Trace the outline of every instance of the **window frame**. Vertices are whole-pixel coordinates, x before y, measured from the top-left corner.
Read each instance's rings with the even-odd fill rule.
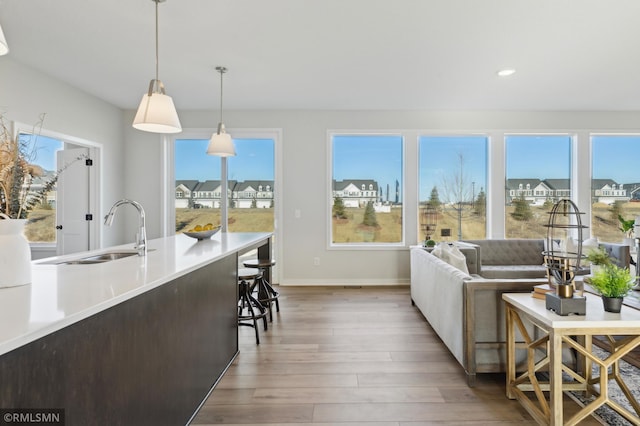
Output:
[[[485,138],[485,171],[484,176],[485,182],[484,190],[486,202],[485,209],[485,237],[489,239],[489,212],[490,199],[492,192],[490,186],[491,170],[490,166],[491,148],[491,141],[492,137],[490,132],[476,131],[446,131],[436,132],[432,131],[422,131],[418,132],[416,142],[417,146],[416,167],[416,184],[417,188],[416,201],[417,203],[415,207],[416,215],[416,237],[419,243],[421,230],[420,227],[420,158],[421,154],[420,149],[420,142],[422,138]],[[457,239],[457,235],[451,237]]]
[[[326,141],[327,145],[327,150],[326,169],[328,173],[325,201],[326,246],[327,250],[405,250],[407,247],[407,225],[406,173],[407,165],[406,161],[407,149],[407,137],[406,132],[390,130],[353,130],[331,129],[327,131]],[[335,136],[376,137],[399,137],[401,140],[401,154],[400,156],[402,163],[400,174],[402,179],[399,197],[400,196],[402,208],[401,219],[402,223],[401,238],[399,242],[368,242],[346,243],[333,243],[333,236],[332,217],[333,183],[334,176],[333,163],[333,141]]]

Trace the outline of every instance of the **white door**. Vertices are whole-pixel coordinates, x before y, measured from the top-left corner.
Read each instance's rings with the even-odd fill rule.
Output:
[[[57,235],[56,254],[60,255],[90,250],[90,221],[86,219],[90,211],[90,181],[91,177],[90,168],[84,159],[76,162],[77,157],[84,156],[89,157],[90,152],[89,148],[78,148],[74,149],[65,149],[57,152],[57,167],[59,171],[68,165],[60,175],[57,183],[56,206],[56,223]]]

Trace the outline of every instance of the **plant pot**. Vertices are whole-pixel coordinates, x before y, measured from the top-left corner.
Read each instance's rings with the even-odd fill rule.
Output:
[[[620,313],[622,305],[623,299],[622,297],[615,298],[602,296],[603,306],[605,311],[607,312],[616,313]]]
[[[31,253],[28,241],[25,239],[23,231],[27,220],[23,219],[0,219],[0,272],[0,288],[19,286],[31,283]]]

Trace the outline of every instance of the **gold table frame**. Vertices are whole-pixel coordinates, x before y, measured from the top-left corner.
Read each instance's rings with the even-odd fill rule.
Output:
[[[506,395],[511,399],[517,399],[539,424],[562,425],[574,425],[593,413],[599,407],[606,404],[633,424],[640,425],[640,406],[625,383],[620,373],[618,362],[621,358],[640,344],[640,311],[624,306],[620,314],[604,312],[600,297],[590,294],[584,294],[587,298],[586,316],[560,316],[545,308],[545,301],[534,298],[529,294],[504,293],[502,297],[506,306],[507,362]],[[597,396],[564,423],[563,419],[563,391],[580,391]],[[629,401],[636,413],[631,412],[609,397],[608,384],[610,380],[615,380]],[[608,358],[601,359],[591,352],[594,335],[606,335],[610,345]],[[516,373],[516,350],[527,350],[526,372]],[[563,363],[563,348],[572,350],[577,360],[574,366]],[[600,367],[599,374],[594,376],[591,371],[594,364]],[[548,380],[539,376],[541,371],[548,371]],[[533,325],[533,333],[531,327],[527,328],[527,324]],[[612,336],[621,336],[618,340]]]

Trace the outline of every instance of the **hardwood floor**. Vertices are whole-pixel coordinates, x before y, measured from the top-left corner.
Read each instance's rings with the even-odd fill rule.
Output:
[[[265,331],[260,329],[261,345],[256,345],[253,328],[240,328],[240,354],[200,410],[191,425],[227,424],[244,425],[285,424],[290,425],[346,425],[397,426],[420,425],[531,425],[536,424],[519,404],[506,398],[504,390],[504,375],[479,375],[475,389],[468,387],[463,369],[438,338],[419,311],[411,305],[408,287],[373,287],[353,288],[331,287],[279,287],[281,311]],[[600,424],[591,418],[586,424]]]

